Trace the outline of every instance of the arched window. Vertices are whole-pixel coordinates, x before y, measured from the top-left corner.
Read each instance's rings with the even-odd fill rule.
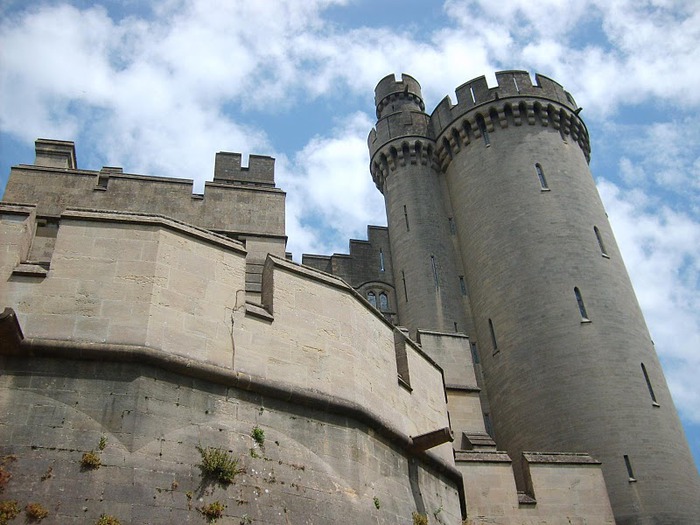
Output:
[[[602,256],[607,258],[609,256],[605,248],[599,229],[595,225],[594,227],[594,231]]]
[[[536,171],[541,187],[542,190],[549,190],[543,170],[540,164],[538,162],[535,166]]]
[[[389,307],[388,297],[386,293],[382,292],[379,296],[379,309],[382,311],[386,311],[390,308]]]
[[[590,322],[587,313],[582,297],[581,293],[577,287],[575,287],[574,290],[575,295],[578,306],[580,313],[582,322]]]
[[[376,296],[374,292],[370,291],[367,295],[367,298],[371,305],[376,308],[377,306],[377,301]]]

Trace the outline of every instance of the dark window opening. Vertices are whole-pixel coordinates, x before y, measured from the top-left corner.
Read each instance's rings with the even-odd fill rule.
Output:
[[[472,357],[473,363],[475,364],[479,364],[480,362],[478,353],[478,349],[476,343],[471,343],[470,346]]]
[[[465,281],[464,276],[459,276],[460,289],[463,296],[466,296],[467,294],[466,282]]]
[[[486,146],[490,146],[490,139],[489,134],[484,121],[483,117],[477,117],[477,124],[482,135],[484,142]]]
[[[578,288],[576,286],[574,290],[575,295],[582,321],[586,322],[590,321],[583,301],[582,296]]]
[[[405,222],[407,231],[410,231],[409,221],[407,211],[407,207],[405,204],[403,207]]]
[[[635,481],[636,481],[636,479],[634,475],[632,467],[631,462],[628,455],[624,455],[624,459],[626,468],[627,469],[628,477],[630,482]]]
[[[540,164],[535,164],[536,171],[541,187],[542,190],[549,190],[543,170]]]
[[[645,380],[652,402],[654,406],[660,406],[656,398],[652,385],[645,366],[642,362],[641,367]]]
[[[495,331],[493,323],[491,319],[488,319],[488,323],[489,327],[493,350],[494,354],[498,351],[498,347],[497,342]]]
[[[597,226],[594,226],[594,232],[601,252],[602,256],[606,257],[610,257],[609,256],[607,252],[602,239],[601,234]]]
[[[405,274],[403,270],[401,271],[402,277],[403,286],[405,297],[405,301],[408,302],[407,288]]]

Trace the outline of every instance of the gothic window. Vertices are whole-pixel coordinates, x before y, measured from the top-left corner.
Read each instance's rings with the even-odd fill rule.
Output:
[[[375,293],[370,291],[367,295],[367,299],[373,307],[377,308],[377,301]]]
[[[602,256],[608,258],[609,256],[605,248],[599,229],[595,225],[594,228],[594,232],[601,252]]]
[[[582,297],[581,293],[577,287],[575,287],[574,290],[575,295],[579,310],[581,317],[582,322],[590,322],[587,313]]]
[[[386,293],[382,292],[379,296],[379,307],[380,311],[387,311],[389,308],[388,297]]]
[[[549,190],[543,170],[540,164],[538,163],[539,164],[535,164],[535,168],[541,187],[542,191]]]

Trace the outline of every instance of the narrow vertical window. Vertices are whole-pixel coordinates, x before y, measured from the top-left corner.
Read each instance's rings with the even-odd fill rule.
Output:
[[[581,317],[582,322],[590,322],[590,319],[588,317],[584,302],[583,301],[582,296],[578,288],[575,286],[574,291],[579,310]]]
[[[383,292],[379,294],[379,309],[382,311],[386,311],[389,309],[388,298],[387,294]]]
[[[489,134],[484,121],[483,117],[477,117],[477,124],[480,131],[482,135],[484,142],[486,146],[490,146],[490,139]]]
[[[407,211],[407,207],[408,206],[404,205],[403,208],[405,220],[406,228],[407,231],[410,231],[409,222]]]
[[[645,380],[650,396],[652,400],[652,404],[657,407],[660,406],[657,400],[646,369],[645,365],[641,362],[641,367]]]
[[[600,250],[603,257],[609,258],[609,256],[607,252],[600,233],[599,229],[595,225],[594,227],[594,231]]]
[[[466,296],[467,294],[466,282],[465,281],[464,276],[459,276],[460,289],[463,296]]]
[[[538,163],[539,164],[535,164],[536,173],[540,183],[542,191],[543,190],[549,190],[543,170],[540,164]]]
[[[627,469],[628,477],[630,482],[636,481],[636,479],[634,475],[632,467],[631,462],[628,455],[624,455],[624,459],[626,468]]]
[[[408,302],[407,288],[405,274],[403,270],[401,271],[402,277],[403,286],[405,297],[405,301]]]
[[[475,93],[473,87],[470,87],[470,93],[472,100],[473,103],[476,104],[476,100]]]
[[[397,372],[399,383],[410,390],[410,377],[407,354],[406,347],[406,337],[400,330],[396,329],[394,331],[394,342]]]
[[[375,293],[370,291],[367,295],[367,299],[373,307],[377,308],[377,302]]]
[[[448,217],[449,230],[451,235],[455,235],[456,233],[456,228],[454,220],[451,216],[449,219]]]
[[[454,331],[457,332],[458,332],[458,327],[457,322],[454,322]]]
[[[479,364],[480,362],[478,353],[478,349],[476,343],[471,343],[470,346],[472,357],[473,363],[475,364]]]
[[[430,257],[434,280],[434,284],[436,288],[439,288],[439,283],[437,267],[436,263],[435,258],[432,254]]]
[[[382,249],[380,249],[379,252],[379,258],[380,268],[380,272],[384,272],[385,270],[384,257]]]
[[[494,354],[498,351],[498,348],[496,336],[493,323],[491,319],[488,319],[488,323],[491,337],[492,345]]]
[[[485,429],[487,434],[492,438],[494,437],[493,429],[489,413],[484,413],[483,416]]]

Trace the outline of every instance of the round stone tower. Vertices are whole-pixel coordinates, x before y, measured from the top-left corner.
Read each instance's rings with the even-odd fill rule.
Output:
[[[405,271],[410,301],[399,301],[400,319],[413,328],[446,327],[440,316],[453,316],[454,294],[436,300],[429,257],[438,257],[440,265],[465,274],[471,311],[465,309],[465,317],[472,317],[498,447],[507,450],[516,463],[522,451],[587,452],[600,460],[617,523],[696,523],[700,512],[700,481],[652,342],[588,166],[590,151],[588,133],[575,101],[558,83],[538,75],[534,86],[527,72],[509,71],[496,73],[498,87],[489,88],[483,76],[457,88],[457,105],[444,98],[430,117],[425,115],[417,81],[404,75],[400,83],[387,76],[376,88],[378,127],[370,136],[371,167],[374,180],[385,196],[392,250],[399,279]],[[450,253],[449,226],[443,216],[449,209],[456,232],[456,256]],[[404,224],[404,210],[408,210],[408,223]]]
[[[368,140],[370,152],[372,176],[377,187],[384,195],[389,229],[389,234],[396,289],[399,324],[408,328],[414,336],[418,328],[454,332],[467,330],[460,283],[465,278],[457,271],[456,252],[451,232],[455,231],[446,212],[442,184],[434,165],[435,142],[428,137],[429,117],[424,111],[420,85],[411,77],[404,74],[399,82],[391,75],[382,79],[374,91],[378,121]]]

